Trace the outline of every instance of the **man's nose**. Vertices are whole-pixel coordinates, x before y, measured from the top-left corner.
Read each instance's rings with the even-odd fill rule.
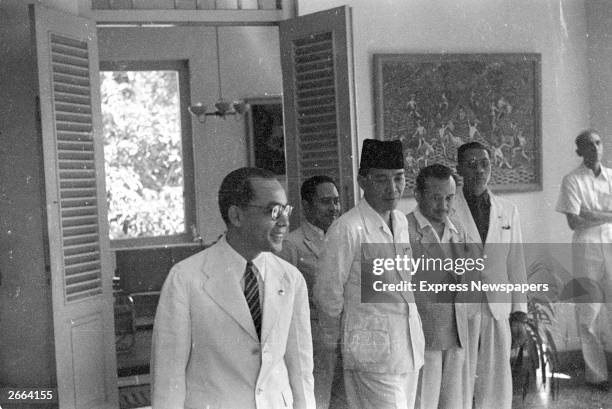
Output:
[[[279,226],[289,226],[290,222],[289,221],[289,216],[288,216],[284,214],[282,212],[276,221],[276,224]]]

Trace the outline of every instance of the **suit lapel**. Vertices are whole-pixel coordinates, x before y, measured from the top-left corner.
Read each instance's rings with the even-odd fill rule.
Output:
[[[243,293],[239,285],[232,280],[228,279],[229,273],[226,273],[228,267],[224,262],[224,257],[219,257],[219,259],[214,261],[208,270],[213,272],[209,277],[204,284],[204,290],[216,304],[228,314],[248,333],[257,341],[258,338],[252,318]]]
[[[315,255],[318,255],[320,250],[317,243],[318,238],[316,232],[312,230],[312,229],[309,225],[305,223],[302,231],[304,235],[304,239],[303,241],[305,246],[311,250]]]
[[[491,207],[490,211],[489,226],[486,243],[495,243],[499,241],[499,234],[501,227],[501,221],[502,215],[500,212],[499,203],[497,199],[491,193],[490,195]]]
[[[266,273],[266,278],[264,284],[264,294],[263,317],[261,343],[265,343],[272,332],[282,312],[288,308],[287,303],[290,297],[289,291],[290,287],[289,283],[284,271],[282,272],[268,269]]]
[[[394,235],[392,239],[396,255],[411,255],[412,253],[410,245],[409,236],[408,223],[406,218],[400,211],[393,211],[392,213],[394,229]],[[412,278],[411,273],[402,269],[397,270],[399,278],[403,281],[410,282]],[[401,295],[407,303],[413,303],[414,299],[411,293],[406,291],[402,291]]]
[[[470,243],[474,243],[477,244],[480,250],[484,249],[483,243],[474,220],[472,216],[471,212],[467,203],[462,190],[460,190],[456,197],[456,212],[455,217],[462,222],[463,226],[466,231],[467,237]],[[491,225],[488,232],[491,233]],[[493,208],[493,204],[491,207]],[[491,221],[491,215],[490,218]]]
[[[434,231],[430,232],[424,230],[420,225],[414,213],[407,215],[410,232],[415,234],[415,236],[411,242],[415,243],[415,248],[413,248],[413,255],[416,246],[419,246],[425,256],[429,258],[438,259],[442,260],[448,257],[452,257],[452,254],[446,254],[440,242],[436,241],[435,242],[423,241],[423,237],[427,235],[432,235]],[[456,281],[456,276],[452,273],[448,273],[448,276],[452,278],[453,281]],[[446,242],[445,246],[451,246],[452,244]],[[456,233],[451,233],[453,238]]]

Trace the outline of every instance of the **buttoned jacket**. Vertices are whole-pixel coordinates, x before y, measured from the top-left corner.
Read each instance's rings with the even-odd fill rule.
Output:
[[[331,345],[341,338],[344,369],[377,373],[400,374],[417,370],[423,365],[424,343],[421,322],[411,291],[389,292],[387,302],[361,302],[362,288],[361,265],[362,260],[411,256],[407,222],[404,214],[396,210],[391,212],[393,233],[381,217],[364,199],[355,207],[336,220],[328,230],[317,268],[314,296],[319,312],[319,322],[325,337]],[[409,272],[392,270],[385,273],[384,278],[387,282],[409,282],[411,278]],[[367,244],[383,244],[378,246],[363,246]]]
[[[446,290],[439,292],[424,290],[422,292],[418,282],[424,281],[430,284],[458,284],[462,283],[463,274],[456,274],[455,271],[421,269],[414,274],[412,281],[418,286],[415,292],[415,300],[422,321],[426,350],[444,350],[455,347],[462,347],[466,345],[467,317],[463,303],[455,304],[457,291]],[[466,246],[467,234],[458,221],[450,221],[453,227],[447,227],[451,233],[448,242],[442,244],[434,233],[433,228],[429,225],[424,226],[419,223],[414,211],[407,215],[412,253],[414,259],[422,257],[434,260],[443,260],[469,257],[469,250]]]
[[[499,283],[522,284],[527,283],[525,263],[522,241],[522,235],[518,210],[512,202],[493,194],[489,191],[491,205],[489,219],[489,227],[485,244],[483,244],[470,210],[462,190],[459,190],[456,196],[454,218],[460,221],[467,233],[468,242],[475,244],[476,253],[473,257],[483,257],[485,268],[481,273],[470,274],[466,273],[465,278],[489,284]],[[510,293],[503,291],[486,291],[484,295],[494,319],[508,319],[510,313],[516,311],[527,312],[526,295],[517,290]]]
[[[224,238],[211,247],[175,265],[164,283],[155,319],[152,352],[152,406],[156,409],[210,409],[223,408],[227,409],[314,408],[312,344],[306,285],[299,271],[293,266],[271,253],[261,253],[254,261],[255,266],[266,266],[263,294],[263,318],[260,343],[240,283],[230,280],[228,261],[232,259],[231,248]]]
[[[283,248],[279,255],[284,259],[297,267],[304,277],[308,289],[309,299],[311,299],[315,280],[316,270],[316,266],[321,249],[324,244],[324,232],[307,222],[303,222],[301,226],[290,233],[283,243]],[[316,319],[316,309],[311,301],[311,318]]]

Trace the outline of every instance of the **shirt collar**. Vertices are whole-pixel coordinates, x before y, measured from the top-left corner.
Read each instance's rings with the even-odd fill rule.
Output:
[[[325,232],[323,230],[311,223],[306,220],[305,219],[302,225],[304,230],[307,236],[309,236],[309,233],[315,237],[320,240],[323,240],[325,236]]]
[[[226,260],[228,267],[229,265],[228,271],[231,276],[239,282],[242,280],[246,269],[247,260],[234,249],[227,241],[225,235],[218,241],[222,255],[221,253],[222,260]],[[261,280],[265,282],[265,275],[267,258],[269,253],[266,252],[262,252],[252,260]]]
[[[418,206],[417,206],[414,212],[415,217],[417,221],[418,225],[421,230],[429,226],[433,231],[433,227],[430,221],[423,215]],[[456,226],[452,222],[448,216],[444,220],[445,229],[447,228],[454,233],[458,233]]]
[[[365,198],[363,198],[358,205],[364,211],[368,217],[371,223],[377,227],[390,229],[389,228],[386,223],[380,214],[369,204]],[[393,214],[394,210],[390,211],[390,217],[393,218]]]
[[[477,196],[469,194],[462,190],[463,194],[464,197],[467,203],[490,203],[490,198],[489,189],[487,188],[481,195]]]
[[[601,166],[601,170],[599,176],[595,177],[595,175],[592,169],[588,168],[583,162],[580,166],[581,171],[588,174],[588,175],[593,177],[596,178],[602,177],[604,180],[608,181],[609,177],[607,170],[607,168],[602,165],[599,166]]]

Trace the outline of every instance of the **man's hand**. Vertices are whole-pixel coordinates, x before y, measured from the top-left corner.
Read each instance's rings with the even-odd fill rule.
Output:
[[[519,347],[525,344],[529,337],[527,330],[527,325],[528,319],[527,314],[521,311],[516,311],[510,314],[510,322],[512,341],[512,348]]]

